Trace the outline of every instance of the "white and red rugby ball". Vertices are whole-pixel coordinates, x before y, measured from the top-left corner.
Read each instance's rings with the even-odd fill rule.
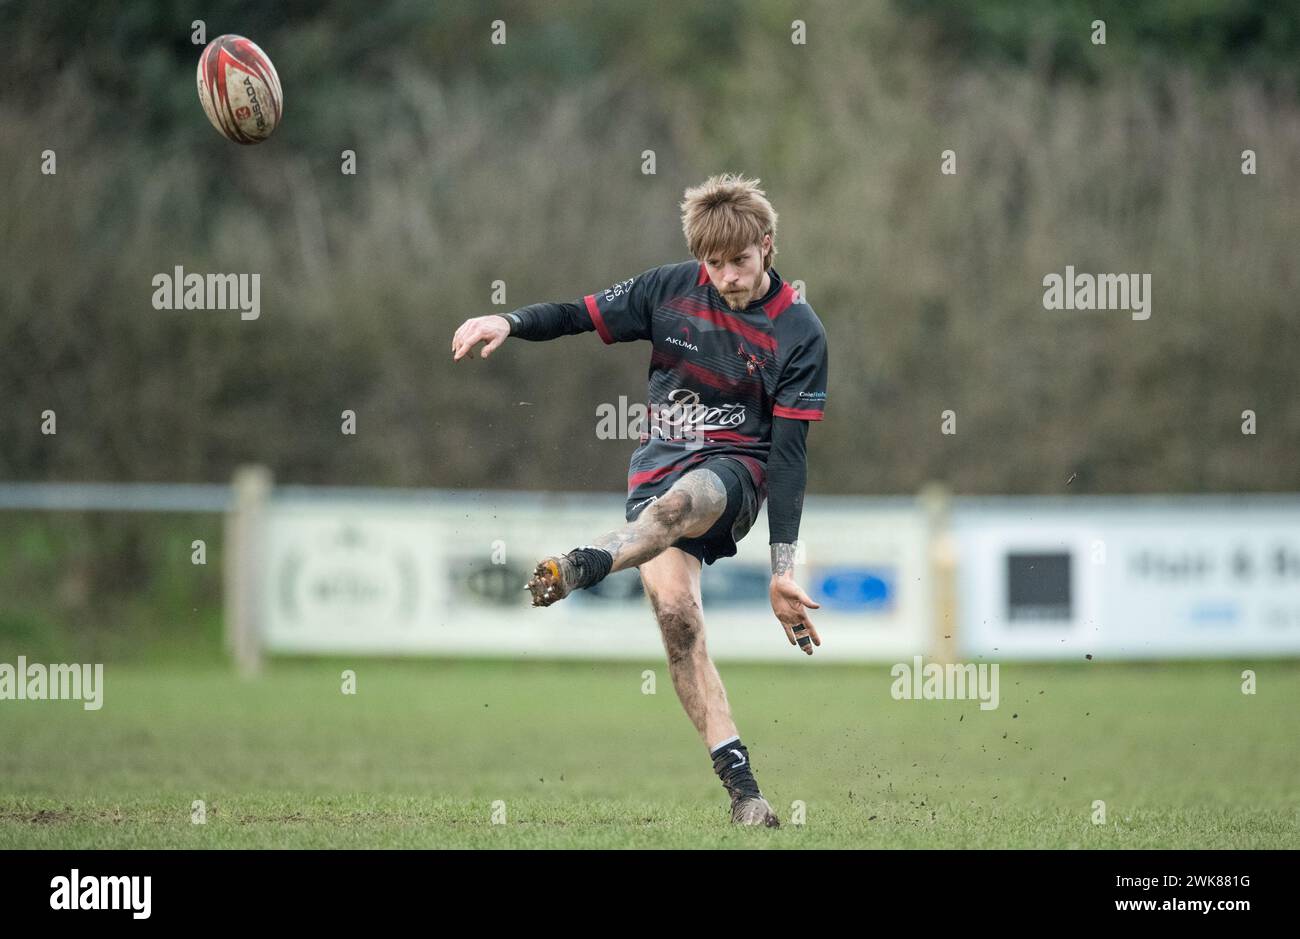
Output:
[[[214,127],[226,138],[240,144],[257,144],[268,138],[280,123],[283,99],[279,78],[269,58],[252,40],[233,34],[225,34],[214,39],[206,46],[200,57],[197,70],[198,93],[203,110]]]

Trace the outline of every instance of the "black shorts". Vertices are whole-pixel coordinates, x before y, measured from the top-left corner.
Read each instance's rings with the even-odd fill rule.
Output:
[[[672,545],[694,556],[704,564],[711,564],[719,558],[734,556],[737,552],[737,544],[748,532],[755,520],[758,510],[758,495],[749,471],[743,464],[727,457],[718,457],[707,460],[689,471],[704,468],[716,472],[727,490],[727,504],[722,514],[704,535],[692,538],[680,538]],[[626,520],[633,521],[666,490],[661,494],[647,498],[629,499],[626,508]]]

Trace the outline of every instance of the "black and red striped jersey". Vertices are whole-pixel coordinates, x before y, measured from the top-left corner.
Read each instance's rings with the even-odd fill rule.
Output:
[[[667,490],[682,474],[709,457],[723,455],[737,459],[749,469],[762,500],[766,494],[765,466],[770,452],[773,416],[822,421],[827,395],[828,366],[826,333],[815,312],[772,267],[768,293],[741,311],[733,311],[714,288],[703,263],[693,260],[658,267],[583,298],[578,320],[584,329],[596,331],[605,344],[646,339],[653,343],[648,378],[649,425],[629,463],[628,497],[646,498]]]

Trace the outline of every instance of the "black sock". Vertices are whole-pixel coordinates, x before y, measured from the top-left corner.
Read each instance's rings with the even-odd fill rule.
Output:
[[[589,546],[574,549],[565,556],[572,566],[573,575],[571,589],[587,588],[603,580],[611,570],[613,559],[611,552]]]
[[[740,798],[756,797],[761,795],[751,767],[747,749],[737,737],[731,741],[722,743],[710,753],[715,771],[733,800]]]

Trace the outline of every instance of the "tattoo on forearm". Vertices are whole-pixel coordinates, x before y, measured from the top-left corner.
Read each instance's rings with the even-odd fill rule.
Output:
[[[774,576],[784,574],[792,571],[794,564],[795,545],[790,543],[775,543],[770,546],[772,571]]]

